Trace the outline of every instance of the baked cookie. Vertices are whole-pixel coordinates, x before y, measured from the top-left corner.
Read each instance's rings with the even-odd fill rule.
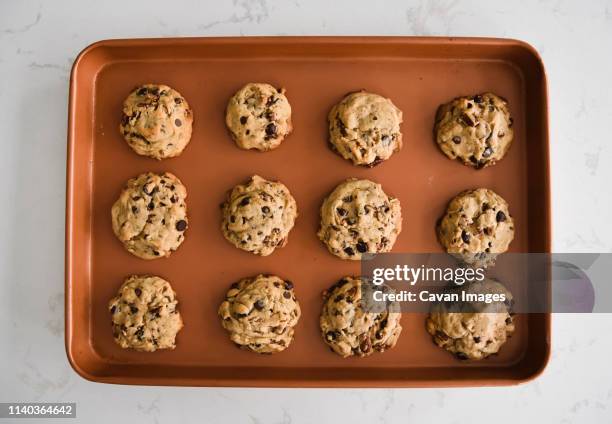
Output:
[[[329,139],[332,148],[344,158],[352,161],[354,165],[372,167],[391,157],[392,154],[400,150],[402,146],[402,135],[400,131],[400,125],[402,121],[402,112],[390,100],[379,95],[362,91],[349,94],[331,109],[328,116],[329,126]]]
[[[174,291],[168,282],[159,277],[143,275],[135,275],[126,279],[116,295],[109,303],[108,307],[112,318],[113,334],[116,343],[123,348],[130,348],[140,351],[152,352],[158,349],[175,349],[175,337],[184,325],[180,314],[177,309],[178,302]]]
[[[323,292],[324,303],[320,317],[320,328],[323,339],[330,349],[345,358],[351,356],[367,356],[375,352],[382,352],[395,346],[401,332],[399,306],[398,302],[393,302],[380,312],[366,312],[363,307],[364,295],[364,284],[360,277],[347,276],[339,281],[328,290]]]
[[[268,256],[277,248],[283,247],[287,242],[288,235],[293,227],[298,214],[296,202],[286,186],[279,182],[268,181],[255,175],[245,184],[235,186],[228,194],[227,199],[222,205],[222,222],[221,229],[226,239],[235,246],[243,250],[262,256]]]
[[[123,117],[119,128],[122,135],[133,150],[140,155],[151,157],[159,160],[180,155],[190,140],[192,131],[193,114],[186,100],[175,90],[165,85],[157,84],[145,84],[134,89],[125,100],[123,106]]]
[[[494,264],[496,255],[506,252],[514,236],[514,223],[509,211],[507,202],[492,190],[480,188],[462,192],[450,201],[445,214],[438,223],[437,230],[438,239],[447,252],[456,256],[469,264],[484,267]]]
[[[434,132],[436,141],[443,153],[451,159],[457,159],[468,165],[478,169],[492,165],[503,158],[511,145],[514,135],[512,118],[506,100],[492,93],[484,93],[477,95],[457,98],[448,103],[442,105],[438,108]]]
[[[267,151],[277,148],[286,136],[292,132],[291,107],[285,94],[285,90],[281,88],[278,89],[266,83],[249,83],[236,92],[229,100],[226,110],[226,124],[236,144],[243,149],[255,149],[261,151]]]
[[[336,187],[332,193],[326,198],[321,207],[321,222],[318,234],[319,239],[325,243],[331,253],[343,259],[360,260],[364,254],[373,254],[390,251],[393,246],[398,235],[401,231],[402,221],[400,203],[398,199],[386,195],[382,189],[381,185],[365,179],[360,180],[352,178],[347,180]]]
[[[292,283],[273,275],[259,275],[255,277],[245,278],[233,284],[227,293],[225,299],[220,306],[218,312],[223,328],[228,331],[231,340],[240,347],[258,353],[273,353],[285,350],[291,343],[294,333],[294,328],[297,324],[301,314],[300,306],[295,297]]]
[[[512,295],[501,283],[490,279],[472,282],[466,288],[455,287],[449,291],[465,290],[466,293],[475,294],[505,294],[506,302],[495,302],[491,303],[479,302],[444,302],[436,303],[426,321],[426,329],[432,335],[434,343],[452,353],[459,359],[465,359],[480,360],[497,353],[510,336],[515,330],[514,321],[511,315]]]
[[[114,233],[129,252],[143,259],[154,259],[160,257],[167,257],[180,246],[184,239],[184,234],[188,226],[187,209],[185,201],[187,194],[186,189],[178,178],[170,173],[157,174],[148,172],[129,180],[118,199],[114,204],[111,211],[112,224]]]

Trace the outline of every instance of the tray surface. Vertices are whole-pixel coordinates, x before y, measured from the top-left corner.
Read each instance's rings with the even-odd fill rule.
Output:
[[[344,275],[359,274],[359,263],[334,258],[316,237],[321,201],[339,183],[349,177],[366,178],[381,183],[386,192],[401,199],[404,225],[393,252],[441,252],[433,230],[448,201],[461,190],[483,186],[495,190],[509,202],[517,230],[510,252],[550,252],[550,215],[546,83],[543,67],[535,51],[522,42],[496,39],[394,38],[256,38],[128,40],[102,41],[86,49],[76,60],[72,73],[70,100],[66,265],[66,348],[71,364],[84,378],[110,383],[230,386],[429,386],[514,384],[534,377],[546,366],[550,348],[549,314],[519,315],[516,333],[497,356],[478,362],[460,362],[434,344],[425,330],[423,314],[403,314],[403,330],[396,348],[366,358],[344,359],[330,352],[319,336],[318,321],[322,291]],[[189,226],[184,243],[170,258],[145,262],[125,251],[111,230],[110,211],[126,180],[147,171],[176,173],[188,189]],[[256,273],[274,273],[293,281],[302,312],[293,343],[286,351],[272,355],[258,355],[235,348],[218,322],[216,311],[230,283]],[[515,123],[515,140],[506,158],[493,167],[477,171],[445,158],[433,141],[432,130],[436,107],[455,96],[491,91],[508,98]],[[235,249],[221,236],[219,207],[227,190],[255,174],[286,184],[298,203],[299,216],[287,246],[264,258]],[[146,354],[122,349],[113,342],[107,304],[127,275],[156,274],[172,282],[186,327],[177,335],[177,349]],[[357,168],[327,148],[327,112],[347,92],[362,88],[389,97],[403,112],[404,148],[390,159],[373,169]],[[148,82],[165,83],[184,95],[194,111],[194,129],[191,142],[180,157],[159,161],[135,155],[117,131],[123,99],[135,85]],[[293,111],[294,132],[274,151],[262,153],[237,149],[224,127],[224,112],[227,99],[246,82],[267,82],[286,89]]]

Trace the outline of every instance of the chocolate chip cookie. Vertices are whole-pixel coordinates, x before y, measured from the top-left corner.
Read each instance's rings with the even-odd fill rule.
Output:
[[[321,221],[318,237],[328,248],[331,253],[343,259],[360,260],[364,254],[373,254],[390,251],[401,231],[402,223],[401,209],[399,200],[385,194],[380,184],[364,179],[360,180],[352,178],[347,180],[336,187],[332,193],[326,198],[321,207]]]
[[[293,227],[298,214],[296,202],[286,186],[279,182],[268,181],[255,174],[247,183],[235,186],[227,195],[227,199],[222,205],[222,220],[221,229],[226,239],[235,246],[248,252],[263,256],[269,255],[276,249],[286,245],[289,233]]]
[[[113,335],[117,344],[123,348],[130,348],[140,351],[152,352],[158,349],[175,349],[175,337],[184,325],[180,314],[177,309],[178,302],[175,293],[169,283],[160,277],[143,275],[135,275],[126,279],[115,297],[109,303],[108,308],[112,319]]]
[[[123,106],[123,116],[119,128],[126,141],[137,154],[160,160],[180,155],[191,139],[193,116],[192,112],[185,98],[175,90],[165,85],[159,84],[145,84],[134,89],[125,100]]]
[[[115,234],[129,252],[143,259],[152,259],[169,256],[183,242],[188,223],[186,202],[187,191],[179,179],[171,173],[156,174],[149,172],[129,180],[111,210],[112,226]]]
[[[463,191],[450,201],[445,214],[438,223],[437,230],[438,239],[447,252],[456,256],[469,264],[484,267],[494,264],[496,255],[506,252],[514,237],[514,222],[509,210],[507,202],[494,191],[485,188]]]
[[[361,91],[349,94],[331,109],[328,116],[330,144],[333,149],[344,158],[352,161],[354,165],[372,167],[390,158],[392,154],[400,150],[402,146],[402,135],[399,127],[402,122],[402,112],[390,100],[377,94]]]
[[[361,357],[370,355],[374,352],[382,352],[395,346],[402,329],[400,322],[399,304],[395,301],[379,312],[370,312],[363,308],[364,296],[364,283],[361,278],[348,276],[342,279],[329,289],[323,292],[324,303],[320,317],[320,328],[323,339],[332,351],[344,357],[355,356]]]
[[[236,92],[229,100],[226,110],[226,125],[239,148],[246,149],[255,149],[261,151],[267,151],[277,148],[286,136],[292,132],[291,107],[282,87],[278,89],[266,83],[249,83]]]
[[[285,350],[290,344],[294,335],[294,328],[297,324],[301,314],[300,306],[295,296],[292,282],[273,275],[259,275],[255,277],[245,278],[233,284],[227,293],[225,299],[220,306],[218,312],[223,328],[228,331],[231,340],[240,347],[258,353],[273,353]]]
[[[472,96],[460,97],[440,106],[437,112],[434,132],[437,144],[445,155],[452,159],[457,159],[469,166],[479,169],[495,164],[505,156],[512,142],[514,135],[513,122],[506,100],[492,93],[485,93]]]
[[[497,353],[515,330],[514,320],[511,315],[512,295],[501,283],[490,279],[472,282],[467,288],[455,287],[449,291],[465,290],[466,293],[479,294],[503,294],[507,297],[505,302],[494,302],[490,303],[480,302],[441,302],[434,305],[431,312],[426,321],[426,329],[432,335],[434,343],[452,353],[459,359],[480,360]]]

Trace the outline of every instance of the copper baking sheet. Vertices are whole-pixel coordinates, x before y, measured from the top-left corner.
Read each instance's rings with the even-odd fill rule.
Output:
[[[545,368],[550,352],[550,316],[544,313],[518,316],[516,333],[497,357],[478,362],[459,361],[433,344],[424,327],[424,314],[405,314],[402,319],[404,329],[395,349],[365,358],[343,359],[331,353],[319,337],[318,322],[322,290],[346,274],[359,274],[359,263],[338,260],[316,238],[321,201],[338,183],[349,177],[367,178],[382,183],[386,192],[399,198],[403,208],[403,228],[393,252],[441,252],[433,229],[448,200],[460,190],[481,186],[492,188],[509,201],[517,229],[511,252],[549,252],[551,235],[546,74],[537,52],[524,42],[498,39],[378,37],[212,38],[124,40],[101,41],[85,49],[76,60],[71,75],[69,117],[66,231],[66,350],[74,370],[89,380],[110,383],[158,385],[321,387],[398,387],[508,385],[533,379]],[[169,258],[146,262],[129,254],[113,236],[109,210],[126,180],[145,171],[171,171],[187,186],[190,224],[184,244]],[[276,355],[258,355],[235,348],[217,321],[216,310],[228,286],[239,278],[259,273],[274,273],[292,280],[303,311],[291,348]],[[456,96],[493,90],[509,100],[515,121],[515,142],[506,158],[497,165],[477,171],[447,159],[431,140],[436,106]],[[300,214],[286,247],[263,259],[234,248],[221,235],[219,206],[227,190],[254,174],[284,182],[296,198]],[[176,350],[141,353],[121,349],[113,342],[106,304],[127,275],[136,273],[157,274],[169,280],[177,292],[185,326],[178,336]],[[390,97],[404,113],[404,149],[374,169],[356,168],[328,149],[326,116],[331,106],[347,92],[362,88]],[[180,157],[159,162],[134,154],[118,132],[122,101],[134,85],[155,81],[175,87],[188,99],[195,116],[193,139]],[[293,109],[294,132],[277,150],[266,153],[239,150],[224,128],[224,109],[230,94],[249,81],[264,81],[285,88]]]

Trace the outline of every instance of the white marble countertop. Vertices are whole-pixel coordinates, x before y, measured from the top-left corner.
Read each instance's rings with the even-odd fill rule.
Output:
[[[525,40],[539,50],[547,68],[550,93],[551,145],[554,217],[554,249],[558,252],[611,252],[612,230],[607,221],[612,215],[612,148],[607,127],[612,119],[612,3],[601,0],[480,1],[438,0],[406,1],[309,0],[157,1],[0,1],[0,194],[4,205],[0,210],[0,385],[0,401],[52,401],[77,402],[78,420],[89,423],[106,422],[311,423],[316,422],[536,422],[612,422],[612,373],[610,365],[612,315],[555,316],[553,323],[553,351],[550,365],[539,379],[521,386],[502,388],[373,390],[303,389],[233,389],[129,387],[89,383],[74,373],[66,360],[63,340],[64,222],[67,94],[70,67],[77,53],[91,42],[109,38],[182,36],[289,35],[439,35],[507,37]]]

